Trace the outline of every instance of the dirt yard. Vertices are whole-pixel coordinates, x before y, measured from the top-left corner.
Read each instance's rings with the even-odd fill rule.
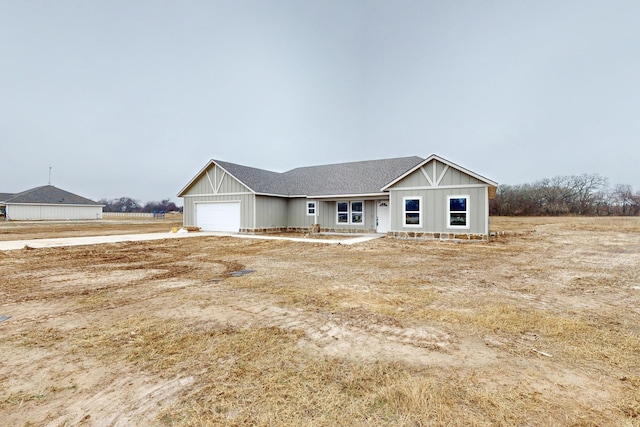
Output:
[[[209,237],[0,252],[0,424],[6,426],[179,426],[235,425],[480,426],[640,426],[640,218],[492,218],[491,229],[508,233],[490,242],[410,242],[384,238],[352,246],[333,244]],[[83,235],[169,231],[173,222],[100,222],[88,223],[0,224],[0,240]]]

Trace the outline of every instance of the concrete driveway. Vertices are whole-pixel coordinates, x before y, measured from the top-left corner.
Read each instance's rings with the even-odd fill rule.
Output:
[[[146,241],[168,239],[214,236],[220,237],[225,236],[250,239],[283,240],[331,244],[351,245],[383,237],[384,235],[373,234],[359,235],[352,238],[343,238],[328,239],[291,238],[278,236],[237,234],[233,233],[207,232],[175,233],[171,232],[167,233],[154,233],[119,235],[74,237],[64,238],[36,239],[8,241],[0,241],[0,250],[15,250],[22,249],[26,246],[33,248],[44,248],[70,246],[92,245],[97,244],[138,241]]]

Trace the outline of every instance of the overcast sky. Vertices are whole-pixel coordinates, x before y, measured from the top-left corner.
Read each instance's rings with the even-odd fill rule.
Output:
[[[51,184],[94,200],[128,196],[143,202],[168,198],[182,205],[176,194],[212,158],[280,172],[301,166],[416,155],[424,158],[434,153],[502,184],[521,184],[561,175],[599,173],[613,184],[629,184],[640,190],[640,1],[525,1],[227,0],[222,1],[50,0],[46,1],[0,0],[0,192],[18,192],[47,183],[52,166]]]

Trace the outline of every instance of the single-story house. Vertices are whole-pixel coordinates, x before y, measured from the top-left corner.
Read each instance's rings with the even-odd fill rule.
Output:
[[[258,169],[218,160],[210,160],[186,185],[178,194],[184,201],[184,226],[197,226],[203,230],[248,233],[297,231],[384,233],[390,236],[405,238],[426,238],[487,239],[489,234],[489,199],[494,197],[497,183],[436,155],[427,158],[407,157],[303,167],[281,173]]]
[[[81,220],[102,219],[102,209],[104,205],[99,204],[91,200],[50,185],[46,185],[15,194],[5,193],[0,193],[0,218],[7,220]]]

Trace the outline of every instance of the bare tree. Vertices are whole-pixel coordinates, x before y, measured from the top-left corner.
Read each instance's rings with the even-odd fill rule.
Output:
[[[566,186],[566,190],[568,197],[567,201],[569,208],[569,212],[580,215],[587,215],[592,214],[595,210],[595,202],[597,195],[601,189],[605,188],[607,184],[607,179],[597,174],[585,174],[577,176],[568,176],[563,178]]]
[[[597,174],[582,174],[584,175],[560,176],[541,180],[533,184],[515,185],[517,186],[503,185],[498,187],[495,199],[491,201],[490,210],[491,215],[566,215],[570,214],[583,215],[640,215],[640,192],[634,193],[630,185],[618,185],[613,190],[609,189],[607,179]]]

